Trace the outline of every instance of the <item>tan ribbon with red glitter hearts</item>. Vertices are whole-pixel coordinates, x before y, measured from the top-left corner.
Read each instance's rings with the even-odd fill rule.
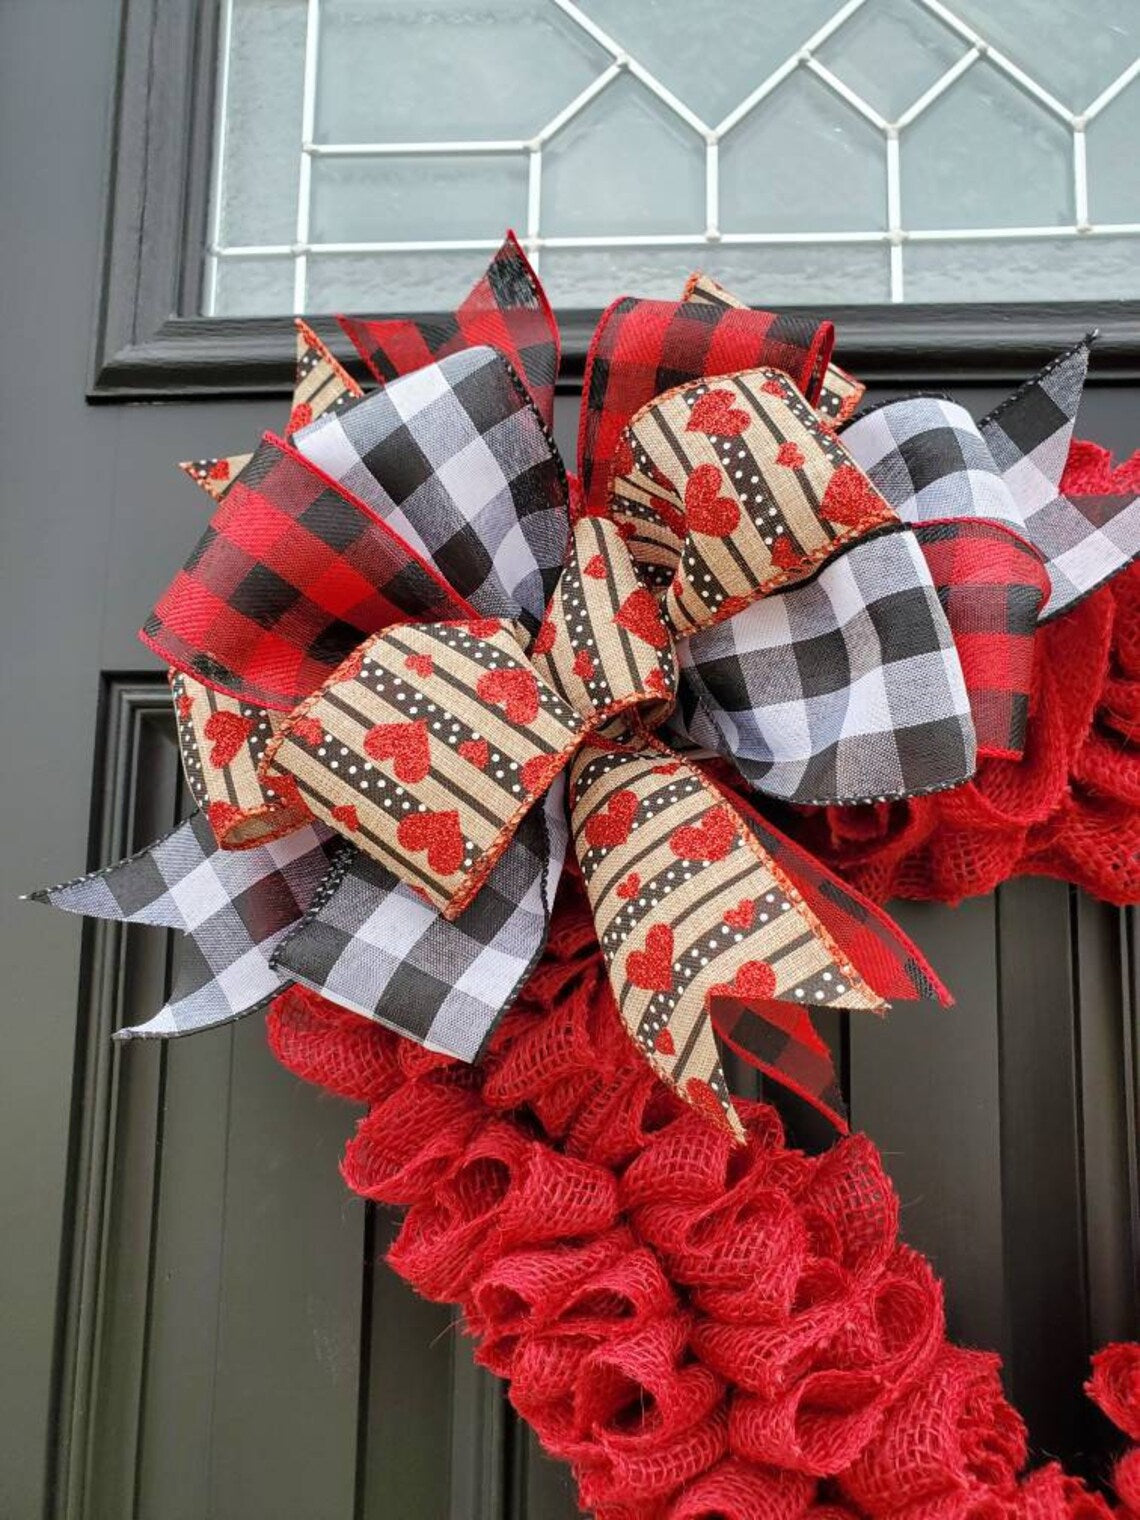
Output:
[[[801,1011],[784,1030],[815,1054],[820,1044],[801,1010],[814,1005],[881,1010],[884,1006],[738,811],[694,764],[671,751],[657,733],[676,700],[675,641],[734,614],[757,598],[804,579],[844,546],[898,520],[786,376],[765,368],[675,388],[632,419],[611,490],[612,518],[584,517],[575,526],[571,557],[540,631],[528,649],[518,629],[494,619],[393,627],[369,639],[269,737],[258,772],[264,786],[296,797],[452,919],[471,902],[528,812],[564,770],[569,773],[571,829],[622,1018],[657,1070],[687,1097],[739,1129],[717,1052],[708,1007],[718,997],[789,1004]]]

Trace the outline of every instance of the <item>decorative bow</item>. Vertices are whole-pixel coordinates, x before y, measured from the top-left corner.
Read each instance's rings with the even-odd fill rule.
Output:
[[[549,436],[558,338],[544,295],[511,238],[453,319],[344,323],[383,388],[365,396],[302,324],[297,391],[286,439],[270,436],[244,461],[199,461],[188,468],[221,505],[141,635],[170,664],[187,779],[203,814],[135,859],[39,895],[66,909],[182,928],[190,941],[170,1004],[138,1033],[179,1033],[249,1012],[289,977],[438,1049],[474,1060],[542,951],[565,851],[572,836],[624,1022],[657,1068],[694,1102],[734,1121],[711,1030],[830,1112],[840,1105],[827,1049],[810,1024],[811,1006],[882,1009],[888,997],[942,994],[914,947],[871,906],[773,829],[740,795],[740,780],[793,802],[896,796],[958,784],[974,771],[976,721],[987,713],[950,633],[962,607],[958,579],[934,580],[931,547],[896,512],[897,473],[860,465],[838,436],[862,389],[829,362],[831,327],[744,310],[710,281],[693,280],[680,303],[620,301],[603,317],[588,363],[580,464],[585,507],[570,528],[576,491]],[[736,768],[730,789],[713,759]],[[998,473],[1015,498],[1014,465]]]

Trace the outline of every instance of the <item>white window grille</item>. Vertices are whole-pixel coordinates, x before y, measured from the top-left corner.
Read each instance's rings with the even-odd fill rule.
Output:
[[[499,22],[517,26],[520,16],[547,29],[522,62],[503,56],[499,79],[466,80],[452,40],[441,64],[436,101],[426,90],[406,113],[407,136],[341,141],[322,130],[322,105],[331,93],[349,97],[353,119],[368,120],[368,92],[385,88],[362,71],[321,65],[330,23],[342,58],[346,41],[382,38],[395,10],[386,0],[314,0],[222,0],[213,204],[203,303],[206,314],[447,306],[511,222],[559,306],[591,306],[624,287],[648,294],[672,292],[682,271],[699,265],[729,280],[747,297],[774,302],[1140,296],[1140,173],[1134,164],[1140,104],[1140,5],[1116,4],[1123,20],[1097,53],[1112,52],[1110,76],[1076,107],[999,33],[977,0],[860,0],[796,5],[805,13],[829,12],[716,119],[695,109],[684,86],[643,61],[662,16],[672,5],[684,12],[695,48],[732,48],[724,0],[658,0],[625,7],[627,36],[600,23],[606,0],[522,0]],[[480,136],[481,122],[503,120],[508,96],[537,113],[535,90],[557,99],[525,135]],[[433,0],[434,29],[414,0],[401,0],[421,25],[423,49],[445,36],[454,13]],[[1069,0],[1072,50],[1088,48],[1083,0]],[[1019,0],[1021,24],[1057,11],[1060,0]],[[568,170],[566,143],[585,146],[588,184]],[[867,61],[872,20],[898,40]],[[445,122],[465,121],[464,135],[432,133],[446,93]],[[1012,122],[1009,143],[982,119],[991,108]],[[772,24],[770,6],[753,4],[747,11],[757,29]],[[551,38],[570,46],[569,58],[541,55]],[[898,92],[925,73],[933,75],[902,105]],[[1045,215],[1003,224],[1003,216],[1041,207]],[[636,136],[649,110],[648,151]],[[606,104],[609,125],[592,130]],[[620,139],[628,111],[628,154]]]

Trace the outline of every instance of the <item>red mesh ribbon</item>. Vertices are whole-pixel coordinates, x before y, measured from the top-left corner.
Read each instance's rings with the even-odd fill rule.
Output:
[[[583,1504],[603,1520],[1092,1520],[1112,1514],[1105,1502],[1053,1465],[1017,1481],[1026,1446],[1022,1422],[1001,1394],[996,1359],[946,1342],[940,1290],[926,1261],[897,1241],[898,1205],[871,1142],[854,1136],[817,1158],[789,1148],[770,1106],[741,1105],[749,1143],[740,1148],[669,1092],[636,1056],[616,1014],[587,909],[573,883],[560,904],[549,951],[478,1069],[447,1061],[294,987],[276,1000],[268,1022],[274,1051],[295,1073],[371,1105],[345,1155],[344,1175],[363,1196],[408,1208],[389,1260],[422,1294],[460,1304],[481,1362],[508,1381],[511,1400],[551,1453],[572,1464]],[[1136,1416],[1137,1348],[1115,1348],[1098,1360],[1091,1391],[1128,1430]],[[1116,1471],[1121,1500],[1135,1502],[1135,1460],[1127,1456]]]

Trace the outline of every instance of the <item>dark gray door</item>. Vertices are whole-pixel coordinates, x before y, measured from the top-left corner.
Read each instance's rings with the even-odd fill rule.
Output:
[[[201,531],[204,500],[172,469],[175,459],[237,450],[281,417],[282,399],[91,405],[84,398],[99,301],[107,174],[117,151],[113,98],[121,45],[115,0],[6,0],[0,8],[0,167],[4,363],[0,371],[0,492],[3,506],[2,717],[6,754],[0,905],[5,991],[0,1287],[5,1343],[0,1359],[0,1516],[31,1520],[43,1514],[147,1520],[405,1520],[555,1520],[574,1512],[566,1476],[541,1458],[490,1381],[475,1371],[451,1313],[419,1302],[377,1262],[392,1224],[346,1193],[336,1168],[355,1110],[298,1084],[271,1060],[258,1019],[169,1047],[109,1045],[111,1027],[140,1020],[161,996],[170,952],[157,935],[89,928],[16,902],[17,893],[111,859],[156,835],[184,806],[162,672],[132,636],[152,596]],[[1048,882],[1024,882],[957,910],[905,908],[900,915],[959,994],[951,1013],[900,1012],[881,1028],[864,1022],[850,1036],[848,1075],[854,1118],[883,1145],[903,1199],[904,1232],[945,1274],[954,1333],[1006,1353],[1011,1390],[1030,1420],[1037,1447],[1095,1467],[1105,1435],[1078,1395],[1093,1345],[1137,1330],[1136,963],[1133,920]],[[1082,428],[1123,452],[1139,441],[1137,387],[1092,384]],[[980,408],[998,397],[997,387],[974,386],[968,399]],[[574,400],[565,397],[561,428],[569,439]]]

